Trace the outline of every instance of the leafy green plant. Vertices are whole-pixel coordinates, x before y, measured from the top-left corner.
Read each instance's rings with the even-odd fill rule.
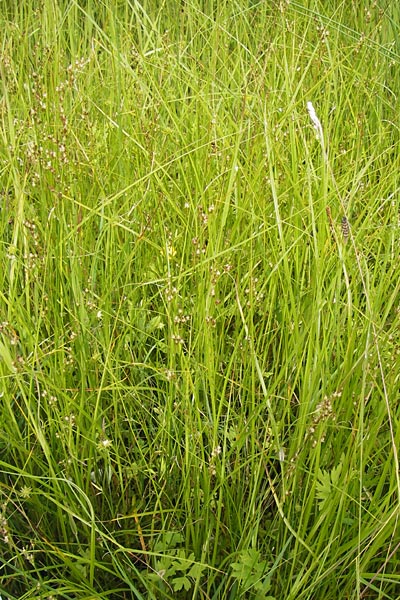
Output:
[[[343,464],[340,460],[339,463],[330,471],[319,468],[316,486],[316,497],[318,501],[318,505],[321,512],[324,508],[328,504],[333,493],[340,488],[340,481],[343,476]]]
[[[153,549],[155,553],[163,555],[155,557],[154,572],[148,573],[148,578],[157,584],[161,581],[168,586],[175,592],[187,592],[192,589],[196,580],[199,580],[203,573],[205,566],[197,563],[193,551],[187,556],[184,548],[178,546],[184,542],[184,537],[180,534],[167,532],[164,540],[156,543]]]
[[[232,577],[237,580],[239,584],[238,597],[251,597],[260,600],[263,598],[269,600],[274,600],[273,596],[267,595],[271,588],[271,581],[268,572],[268,566],[266,561],[261,559],[260,552],[256,550],[249,549],[239,554],[237,562],[231,564],[232,573]],[[247,594],[251,591],[250,595]]]

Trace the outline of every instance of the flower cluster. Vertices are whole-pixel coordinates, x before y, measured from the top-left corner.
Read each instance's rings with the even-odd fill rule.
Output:
[[[318,426],[329,420],[336,421],[336,416],[333,405],[336,399],[341,397],[341,391],[336,391],[330,396],[325,395],[322,401],[317,406],[313,416],[312,422],[308,430],[308,434],[311,438],[313,447],[319,442],[323,443],[325,440],[325,432],[318,436]]]

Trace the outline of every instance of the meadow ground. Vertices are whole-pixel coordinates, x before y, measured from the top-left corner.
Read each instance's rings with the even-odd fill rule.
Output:
[[[2,599],[80,599],[317,600],[396,599],[400,597],[400,486],[398,456],[400,441],[400,299],[400,185],[399,178],[400,10],[395,0],[359,2],[335,0],[272,1],[256,0],[99,0],[1,1],[0,204],[0,594]]]

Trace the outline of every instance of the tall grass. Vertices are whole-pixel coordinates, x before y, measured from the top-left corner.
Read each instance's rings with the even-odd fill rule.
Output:
[[[190,0],[180,3],[44,0],[40,3],[2,2],[0,189],[1,193],[0,380],[0,592],[2,598],[78,598],[317,599],[396,598],[400,597],[399,471],[399,196],[399,10],[395,2],[354,3],[337,1],[265,2]],[[312,102],[324,136],[314,129],[306,104]]]

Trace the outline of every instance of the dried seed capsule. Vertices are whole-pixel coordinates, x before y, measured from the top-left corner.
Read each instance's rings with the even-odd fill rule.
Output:
[[[349,223],[346,217],[344,216],[343,215],[341,222],[342,233],[343,237],[344,243],[347,243],[349,236],[350,230]]]

